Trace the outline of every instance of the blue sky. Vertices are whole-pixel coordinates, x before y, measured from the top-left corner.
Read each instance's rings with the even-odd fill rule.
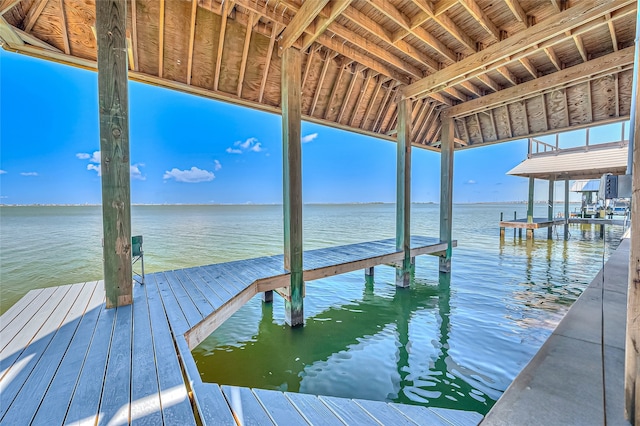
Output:
[[[137,83],[129,84],[130,118],[130,143],[132,170],[132,203],[281,203],[282,182],[281,120],[279,116]],[[0,50],[0,204],[100,204],[98,104],[96,73]],[[303,122],[303,197],[305,203],[376,202],[395,202],[395,143]],[[507,176],[506,172],[525,158],[528,149],[525,140],[456,152],[454,178],[454,202],[466,202],[522,200],[527,198],[527,179]],[[413,200],[417,202],[439,201],[439,154],[413,148]],[[591,133],[592,140],[619,140],[620,124]],[[584,144],[584,130],[561,136],[561,145]],[[539,182],[535,199],[546,199],[546,182]]]

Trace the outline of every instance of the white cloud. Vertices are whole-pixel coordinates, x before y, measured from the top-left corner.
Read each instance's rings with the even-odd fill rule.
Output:
[[[301,143],[307,143],[311,142],[317,138],[318,137],[318,133],[311,133],[313,134],[306,135],[301,138]]]
[[[177,182],[194,183],[212,181],[215,177],[214,173],[209,171],[200,169],[194,166],[188,170],[181,170],[174,168],[170,171],[166,171],[163,176],[163,179],[175,179]]]
[[[467,184],[472,185],[478,183],[474,180],[468,180],[464,183]]]
[[[97,172],[98,176],[101,176],[101,169],[100,165],[90,164],[87,165],[87,170],[93,170]]]
[[[5,174],[8,173],[4,170],[0,170],[0,174]]]
[[[91,155],[87,153],[77,153],[76,156],[79,159],[83,160],[91,158]]]
[[[23,176],[38,176],[38,173],[36,172],[21,172],[20,174]]]
[[[256,152],[260,152],[264,150],[261,146],[261,144],[262,143],[258,142],[250,148],[250,151]]]
[[[214,160],[214,171],[219,171],[222,167],[221,163],[217,160]]]
[[[255,152],[261,152],[265,151],[258,139],[254,137],[250,137],[244,141],[237,141],[232,145],[237,148],[230,147],[226,149],[226,152],[232,154],[241,154],[248,151]]]
[[[144,167],[144,164],[140,163],[138,164],[134,164],[130,166],[130,175],[131,179],[144,180],[142,181],[146,180],[146,176],[143,176],[141,170],[140,172],[140,167]]]
[[[0,196],[0,199],[4,199],[9,198],[8,196]]]

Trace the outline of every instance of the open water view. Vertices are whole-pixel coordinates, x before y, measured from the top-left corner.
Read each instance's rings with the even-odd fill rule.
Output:
[[[291,330],[284,323],[284,302],[276,295],[273,304],[262,304],[259,297],[254,298],[193,351],[203,381],[252,387],[471,410],[484,415],[543,343],[618,244],[623,231],[621,227],[607,227],[603,240],[596,226],[572,226],[569,241],[563,241],[561,227],[548,242],[546,230],[539,230],[534,241],[515,238],[510,228],[501,242],[497,226],[501,211],[508,217],[525,217],[525,204],[454,204],[453,235],[457,242],[450,275],[438,275],[436,257],[424,256],[417,258],[415,277],[409,289],[396,289],[394,270],[387,266],[376,267],[374,280],[366,281],[363,270],[307,283],[305,303],[305,327]],[[4,207],[0,207],[0,314],[31,289],[101,279],[101,207],[95,206]],[[145,269],[150,272],[277,254],[282,252],[282,209],[280,205],[133,206],[132,233],[144,235]],[[304,205],[304,249],[311,249],[394,237],[396,207],[392,204],[365,204],[357,205]],[[439,206],[432,204],[413,204],[411,229],[414,235],[438,236]],[[536,217],[546,217],[547,205],[536,205]]]

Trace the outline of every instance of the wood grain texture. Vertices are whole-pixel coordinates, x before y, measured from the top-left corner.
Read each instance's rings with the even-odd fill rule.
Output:
[[[301,124],[301,53],[293,48],[289,48],[284,51],[282,55],[283,70],[282,75],[282,90],[283,170],[283,176],[284,244],[284,267],[291,272],[290,286],[291,300],[286,301],[285,306],[287,321],[291,326],[298,326],[303,324],[303,289],[304,285],[302,272],[303,266],[302,207]]]
[[[100,120],[100,139],[102,186],[104,280],[108,308],[130,304],[133,300],[132,285],[131,242],[129,129],[126,28],[126,0],[106,0],[96,3],[96,25],[98,37],[98,85]]]

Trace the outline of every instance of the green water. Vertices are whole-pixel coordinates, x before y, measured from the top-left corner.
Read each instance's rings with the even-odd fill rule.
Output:
[[[595,227],[571,227],[571,239],[546,241],[546,230],[537,231],[535,241],[514,239],[510,229],[504,242],[499,240],[497,224],[501,211],[508,217],[525,215],[524,205],[454,205],[454,235],[459,245],[454,251],[452,275],[439,277],[435,257],[418,257],[415,278],[409,290],[395,290],[393,269],[377,266],[374,280],[366,282],[362,271],[308,283],[305,302],[306,327],[292,331],[285,326],[283,301],[276,296],[273,305],[264,305],[256,297],[193,351],[203,380],[218,383],[456,408],[485,413],[539,348],[572,303],[601,268],[602,261],[616,246],[623,229],[610,226],[603,241]],[[0,309],[2,313],[30,289],[85,281],[101,278],[101,211],[99,207],[1,207],[0,212]],[[144,235],[145,264],[149,272],[281,253],[281,206],[133,206],[133,233]],[[307,249],[393,237],[395,216],[394,205],[310,205],[304,207],[304,242]],[[430,236],[438,235],[438,205],[413,205],[412,210],[412,233]],[[537,206],[536,216],[546,216],[546,205]]]

